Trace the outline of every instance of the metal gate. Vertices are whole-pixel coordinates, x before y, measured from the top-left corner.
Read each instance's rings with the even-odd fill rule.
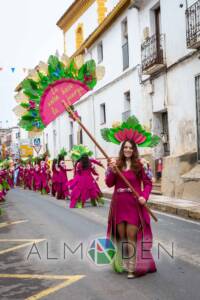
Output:
[[[195,77],[195,83],[196,99],[196,114],[197,130],[197,159],[200,164],[200,75],[199,75]]]

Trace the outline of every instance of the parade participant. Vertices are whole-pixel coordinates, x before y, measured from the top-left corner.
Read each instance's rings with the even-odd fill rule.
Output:
[[[45,160],[41,160],[40,165],[40,170],[41,186],[41,194],[49,194],[50,192],[49,183],[50,175],[50,171],[46,163],[45,164]]]
[[[51,193],[52,191],[52,196],[56,197],[55,196],[57,195],[58,187],[59,176],[60,168],[58,166],[58,160],[56,159],[53,160],[52,169],[52,189]]]
[[[18,167],[19,169],[17,179],[17,184],[15,185],[22,187],[24,183],[23,181],[24,177],[24,166],[22,165],[22,161],[20,161],[20,163]]]
[[[70,208],[76,208],[74,207],[83,208],[87,200],[90,200],[93,206],[95,206],[99,204],[103,204],[102,194],[100,189],[96,181],[92,175],[98,176],[99,175],[96,171],[94,165],[95,164],[99,165],[99,166],[103,167],[103,165],[95,159],[89,158],[93,153],[86,147],[82,145],[77,145],[72,148],[71,154],[71,158],[76,161],[75,165],[74,178],[70,182],[71,195],[70,204]]]
[[[11,161],[10,159],[9,164],[7,179],[8,183],[11,189],[12,188],[14,187],[14,165],[12,159]]]
[[[149,174],[149,170],[146,171],[140,160],[137,146],[151,147],[156,145],[159,141],[158,137],[152,135],[144,130],[134,115],[122,124],[118,124],[110,129],[106,128],[102,133],[103,139],[119,144],[122,142],[118,159],[110,159],[108,162],[108,168],[106,174],[106,183],[108,187],[114,187],[114,191],[110,207],[107,232],[108,237],[113,239],[117,246],[118,250],[113,263],[114,270],[122,273],[125,269],[125,265],[128,272],[128,278],[132,278],[150,272],[155,272],[156,268],[155,263],[151,254],[152,242],[152,234],[150,222],[150,217],[144,205],[148,199],[152,188],[152,182]],[[138,199],[122,179],[116,172],[116,166],[133,187],[139,195]],[[124,255],[126,249],[127,253],[126,258]]]
[[[32,188],[32,171],[30,163],[28,162],[26,165],[25,169],[24,170],[24,189],[28,188],[30,191]]]
[[[35,163],[33,171],[33,190],[36,191],[41,191],[41,180],[40,169],[39,162],[37,161],[35,161]]]
[[[68,180],[67,171],[71,171],[73,169],[67,169],[64,159],[64,158],[65,157],[60,155],[58,159],[58,168],[57,185],[57,199],[60,200],[58,199],[65,200],[68,196],[69,198],[69,193]]]
[[[6,173],[5,175],[5,170],[0,170],[0,202],[6,201],[5,200],[5,198],[4,198],[6,194],[7,190],[6,188],[5,190],[5,177]]]

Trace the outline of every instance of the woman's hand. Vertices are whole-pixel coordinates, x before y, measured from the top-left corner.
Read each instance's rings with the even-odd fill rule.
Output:
[[[116,159],[112,158],[108,160],[108,167],[111,168],[112,172],[116,173],[116,168],[117,164],[116,163]]]
[[[140,204],[143,205],[146,203],[146,199],[144,197],[140,196],[138,199]]]

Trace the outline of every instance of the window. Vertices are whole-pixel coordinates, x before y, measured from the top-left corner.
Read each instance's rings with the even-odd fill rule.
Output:
[[[106,110],[105,103],[104,103],[100,105],[100,123],[101,125],[106,123]]]
[[[83,144],[83,131],[81,127],[79,126],[77,134],[77,143],[79,144]],[[80,121],[81,121],[81,117],[79,116]]]
[[[129,55],[128,38],[128,29],[127,18],[123,20],[121,24],[122,41],[122,48],[123,64],[123,70],[124,70],[129,67]]]
[[[131,99],[130,98],[130,91],[128,91],[124,93],[124,112],[122,114],[122,121],[126,121],[130,116],[131,111],[130,104]]]
[[[53,147],[54,157],[56,157],[56,155],[57,153],[56,154],[57,146],[56,148],[57,140],[57,134],[56,129],[53,129]]]
[[[46,133],[46,141],[45,146],[47,152],[48,149],[48,133]]]
[[[128,91],[124,93],[124,107],[125,111],[129,111],[130,109],[130,99],[131,101],[130,96],[130,91]]]
[[[102,62],[103,60],[103,45],[102,40],[101,42],[97,44],[97,49],[98,63]]]
[[[74,144],[73,141],[73,122],[70,122],[70,127],[69,142],[69,150],[71,150]]]

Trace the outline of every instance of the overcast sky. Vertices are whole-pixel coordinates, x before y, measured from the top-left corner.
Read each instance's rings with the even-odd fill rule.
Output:
[[[55,53],[57,48],[61,54],[63,50],[63,37],[62,32],[55,24],[74,0],[0,0],[0,67],[4,69],[0,71],[0,126],[5,127],[8,123],[8,126],[12,126],[16,124],[16,119],[12,111],[13,107],[17,104],[14,99],[14,90],[17,85],[27,74],[23,72],[23,68],[33,69],[40,60],[46,61],[49,55]],[[13,74],[11,70],[12,66],[16,68]]]

